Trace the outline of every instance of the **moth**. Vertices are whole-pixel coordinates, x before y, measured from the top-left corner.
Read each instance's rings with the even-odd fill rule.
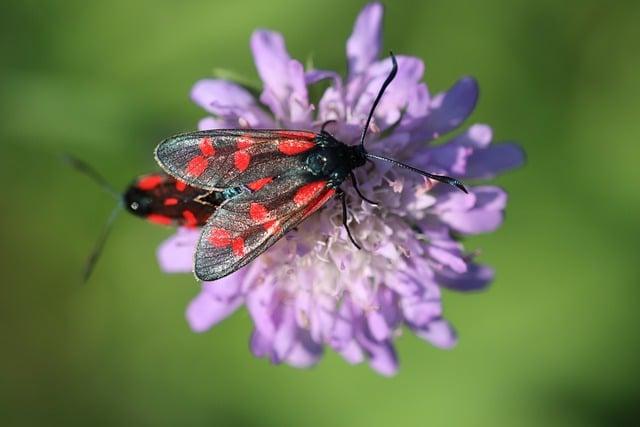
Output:
[[[338,140],[325,130],[326,122],[319,133],[301,130],[280,130],[220,129],[184,133],[165,139],[155,149],[156,161],[165,172],[192,187],[211,194],[230,191],[234,195],[226,198],[211,215],[204,226],[196,249],[194,272],[199,280],[212,281],[229,275],[253,260],[334,197],[339,197],[342,203],[342,220],[352,243],[359,248],[348,227],[345,194],[340,187],[346,179],[350,178],[359,196],[370,203],[376,204],[361,194],[353,171],[369,160],[382,160],[413,171],[428,178],[454,186],[466,193],[465,185],[453,178],[429,173],[392,159],[366,152],[364,142],[373,114],[385,90],[397,73],[397,61],[391,52],[392,69],[373,102],[358,145],[348,145]]]
[[[97,171],[88,164],[81,160],[65,154],[64,160],[75,169],[88,176],[104,190],[115,198],[117,203],[87,261],[84,269],[83,278],[84,283],[88,280],[103,249],[114,221],[123,209],[132,214],[153,223],[167,226],[195,228],[203,226],[221,203],[228,197],[232,197],[236,194],[233,189],[219,192],[206,191],[189,185],[164,172],[154,172],[136,177],[127,187],[124,192],[120,193],[113,188]]]

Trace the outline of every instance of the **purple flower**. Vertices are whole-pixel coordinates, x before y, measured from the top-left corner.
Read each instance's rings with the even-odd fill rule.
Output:
[[[193,330],[200,332],[210,328],[245,304],[255,325],[249,344],[254,355],[301,368],[316,364],[327,345],[352,364],[368,361],[371,367],[383,375],[393,375],[399,367],[393,343],[402,326],[437,347],[450,348],[456,344],[456,333],[442,315],[441,288],[463,291],[483,289],[493,278],[493,270],[475,263],[473,254],[467,253],[454,236],[490,232],[500,226],[508,196],[496,186],[472,186],[468,195],[407,171],[382,163],[355,170],[364,195],[381,203],[373,207],[360,199],[349,184],[344,186],[350,201],[350,229],[363,248],[360,252],[351,244],[341,223],[341,211],[333,201],[243,269],[216,282],[206,283],[187,309],[187,318]],[[318,129],[325,120],[338,121],[328,129],[344,143],[356,143],[373,101],[391,67],[390,59],[379,60],[383,6],[372,2],[361,11],[347,44],[348,74],[346,80],[333,71],[305,70],[302,64],[289,56],[281,34],[263,30],[255,31],[250,44],[263,87],[259,101],[237,83],[209,78],[196,83],[191,93],[192,99],[212,115],[199,122],[200,129],[249,127],[262,128]],[[429,142],[459,127],[474,109],[478,95],[477,81],[467,76],[446,92],[433,95],[422,81],[425,65],[417,58],[398,55],[399,73],[387,90],[376,111],[367,143],[367,150],[402,160],[429,171],[467,179],[486,179],[522,164],[524,155],[516,144],[491,144],[492,132],[488,126],[476,124],[443,144],[433,145]],[[198,232],[181,230],[161,246],[158,254],[161,267],[168,272],[190,271]],[[316,107],[309,102],[308,87],[327,78],[331,83]]]

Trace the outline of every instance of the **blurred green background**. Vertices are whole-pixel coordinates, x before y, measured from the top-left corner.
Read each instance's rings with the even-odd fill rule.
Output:
[[[476,294],[445,293],[445,313],[459,331],[460,343],[453,351],[441,351],[408,334],[397,341],[402,368],[394,379],[379,377],[365,365],[351,367],[330,351],[314,370],[298,370],[252,358],[247,348],[251,320],[243,309],[207,334],[193,334],[184,320],[185,306],[199,289],[191,276],[161,274],[153,253],[170,231],[122,215],[88,287],[79,284],[79,272],[114,202],[86,179],[61,164],[57,154],[69,151],[93,164],[121,189],[136,175],[155,169],[151,151],[162,137],[195,127],[203,113],[187,99],[191,84],[221,66],[257,80],[248,45],[251,32],[259,26],[282,31],[293,56],[304,60],[311,53],[318,68],[345,70],[345,42],[363,2],[217,1],[4,1],[0,9],[0,174],[1,190],[0,424],[5,425],[206,425],[219,426],[532,425],[618,425],[635,423],[640,415],[639,253],[640,171],[639,3],[635,1],[459,1],[387,2],[384,48],[425,59],[426,80],[433,92],[443,90],[467,73],[478,77],[483,94],[471,121],[492,124],[497,140],[518,139],[528,152],[528,166],[497,180],[511,193],[506,222],[497,233],[469,239],[468,248],[482,248],[481,260],[497,268],[497,280],[487,292]]]

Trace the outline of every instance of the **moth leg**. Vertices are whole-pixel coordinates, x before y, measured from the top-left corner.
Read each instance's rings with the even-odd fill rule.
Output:
[[[345,228],[347,232],[349,238],[354,246],[359,250],[362,248],[356,243],[356,242],[352,235],[347,223],[347,213],[346,196],[344,192],[340,190],[339,195],[342,205],[342,219],[343,225]]]
[[[360,191],[359,186],[358,188],[356,177],[352,170],[350,173],[351,178],[354,188],[359,196],[364,200],[370,204],[373,205],[378,205],[378,203],[371,200],[365,197]]]

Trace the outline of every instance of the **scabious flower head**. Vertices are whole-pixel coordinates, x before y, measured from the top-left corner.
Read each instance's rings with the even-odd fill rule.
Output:
[[[454,237],[493,231],[501,225],[507,196],[499,187],[483,185],[471,186],[467,195],[449,186],[433,182],[409,171],[380,162],[355,169],[363,193],[380,204],[372,207],[356,195],[351,185],[343,185],[349,199],[349,227],[363,249],[355,249],[341,224],[341,209],[332,201],[246,267],[218,281],[203,284],[202,290],[187,308],[187,320],[194,331],[206,331],[245,304],[255,325],[249,344],[254,355],[298,367],[315,365],[327,345],[352,364],[368,361],[371,367],[383,375],[394,375],[399,365],[393,342],[403,326],[436,347],[449,348],[456,344],[456,333],[443,316],[441,296],[442,287],[462,291],[483,289],[493,278],[493,270],[478,264]],[[209,78],[196,83],[191,94],[193,101],[212,115],[201,120],[198,128],[278,128],[316,130],[327,120],[337,121],[327,128],[342,142],[356,144],[372,103],[391,67],[390,59],[377,60],[381,46],[382,5],[373,2],[361,10],[347,44],[348,74],[344,80],[336,71],[306,70],[300,62],[290,57],[281,34],[259,29],[251,37],[251,47],[263,88],[259,101],[244,87],[230,81]],[[487,125],[475,124],[444,143],[435,145],[429,143],[460,126],[475,107],[479,89],[474,78],[462,78],[446,92],[433,95],[422,81],[424,66],[420,58],[398,55],[398,73],[376,109],[366,146],[369,152],[385,155],[431,172],[469,180],[486,179],[523,163],[522,151],[513,143],[492,144],[492,131]],[[190,272],[199,231],[181,229],[158,249],[161,267],[168,272]],[[308,88],[326,78],[331,82],[316,106],[310,103]]]

